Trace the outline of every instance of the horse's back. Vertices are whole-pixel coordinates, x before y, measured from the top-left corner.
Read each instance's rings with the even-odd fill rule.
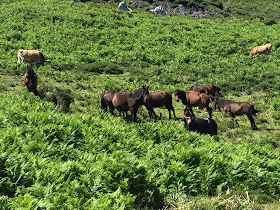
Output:
[[[209,96],[207,94],[194,91],[187,91],[187,98],[190,104],[190,105],[197,106],[208,106],[210,101],[209,98]]]
[[[202,93],[206,93],[207,95],[208,89],[208,85],[194,85],[190,87],[188,91],[192,91]]]
[[[163,106],[169,103],[172,103],[172,95],[170,93],[162,91],[163,92],[150,92],[149,94],[149,98],[150,102],[153,107],[158,107]]]
[[[112,103],[115,108],[120,111],[129,111],[128,100],[128,94],[116,93],[115,93],[112,98]]]

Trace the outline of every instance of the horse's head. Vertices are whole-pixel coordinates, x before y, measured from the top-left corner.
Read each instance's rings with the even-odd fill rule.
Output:
[[[25,73],[26,77],[32,77],[36,74],[35,73],[32,67],[30,66],[29,65],[26,69]]]
[[[143,103],[146,103],[148,99],[149,93],[149,89],[148,91],[149,87],[149,86],[144,85],[142,88],[143,90],[142,95],[143,99]]]
[[[212,95],[216,96],[220,95],[219,91],[221,91],[221,88],[213,84],[209,84],[208,86],[209,90],[209,93]]]
[[[185,95],[185,92],[180,90],[175,90],[174,92],[173,90],[174,97],[175,95],[175,99],[178,103],[180,98],[181,100],[184,93]]]
[[[30,66],[29,65],[26,69],[24,77],[25,77],[25,83],[29,83],[29,81],[33,79],[36,74],[35,73],[32,67]]]
[[[188,107],[186,107],[183,111],[183,121],[184,121],[186,126],[189,126],[192,121],[194,117],[192,113],[189,111]]]
[[[148,91],[149,86],[145,86],[147,85],[144,86],[141,88],[133,92],[132,95],[135,101],[142,101],[140,102],[144,103],[148,100],[149,90]]]

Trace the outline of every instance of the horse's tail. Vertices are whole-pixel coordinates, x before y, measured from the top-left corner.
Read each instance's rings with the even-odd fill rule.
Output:
[[[104,92],[101,97],[100,108],[104,111],[106,112],[107,110],[107,105],[104,99]]]
[[[252,114],[254,115],[258,113],[262,113],[264,111],[256,109],[255,109],[253,105],[252,108]]]

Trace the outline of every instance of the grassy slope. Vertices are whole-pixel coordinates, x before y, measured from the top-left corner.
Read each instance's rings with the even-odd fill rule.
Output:
[[[279,106],[280,102],[279,85],[279,48],[275,48],[279,43],[279,25],[267,26],[257,20],[249,21],[231,18],[222,20],[191,20],[184,17],[160,17],[136,10],[133,14],[119,12],[110,5],[72,4],[68,1],[42,1],[43,7],[32,5],[25,0],[15,4],[0,4],[5,18],[0,18],[1,23],[0,56],[2,90],[13,92],[3,94],[1,109],[6,109],[1,116],[3,122],[0,131],[2,135],[2,160],[8,157],[11,162],[18,152],[23,159],[17,158],[19,174],[23,174],[25,160],[39,161],[39,166],[28,166],[26,180],[22,179],[14,171],[14,177],[6,176],[15,182],[19,178],[23,183],[7,187],[12,190],[19,188],[18,198],[3,202],[12,206],[22,205],[26,202],[30,205],[50,205],[59,206],[66,199],[69,206],[76,202],[83,206],[105,203],[105,199],[112,200],[119,195],[117,191],[113,194],[108,193],[117,189],[112,186],[107,186],[108,194],[94,195],[96,200],[83,204],[81,197],[93,196],[86,187],[77,197],[75,202],[64,197],[59,191],[67,189],[67,184],[75,186],[75,180],[90,167],[98,167],[86,158],[96,160],[95,152],[112,150],[116,154],[120,151],[126,154],[129,147],[136,152],[127,161],[134,161],[145,166],[147,177],[154,182],[158,179],[161,191],[169,195],[169,204],[190,205],[184,191],[178,186],[174,194],[165,191],[170,181],[174,186],[177,182],[190,187],[187,183],[176,179],[165,182],[163,172],[150,170],[151,165],[160,163],[147,161],[148,156],[144,158],[145,148],[151,148],[151,157],[157,150],[162,152],[170,163],[164,170],[185,175],[186,172],[177,171],[172,167],[181,168],[176,163],[181,157],[171,158],[172,154],[180,154],[178,146],[185,147],[194,140],[190,150],[201,154],[209,154],[209,141],[214,148],[222,148],[236,158],[226,166],[218,165],[229,159],[222,156],[227,153],[221,153],[221,158],[214,150],[212,155],[221,159],[214,168],[219,175],[219,168],[231,168],[240,161],[243,167],[247,164],[257,171],[263,163],[254,166],[248,159],[258,162],[260,154],[255,155],[253,151],[273,152],[262,157],[270,162],[278,162],[279,146]],[[238,117],[242,127],[233,129],[230,119],[225,114],[214,112],[214,118],[220,127],[218,141],[209,137],[202,137],[184,131],[182,122],[147,122],[147,110],[141,109],[139,115],[142,124],[132,126],[121,119],[103,115],[98,112],[100,93],[107,89],[116,89],[125,92],[133,90],[140,85],[149,83],[152,91],[164,90],[171,91],[178,88],[186,89],[190,84],[214,82],[223,88],[225,97],[242,101],[249,101],[265,111],[255,120],[261,131],[251,132],[248,121],[245,117]],[[39,100],[25,92],[22,82],[22,73],[24,68],[15,69],[17,48],[39,48],[51,59],[50,63],[36,70],[39,76],[39,88],[41,92],[60,87],[71,89],[75,99],[71,107],[72,113],[65,115]],[[93,74],[73,69],[84,63],[92,62],[97,60],[103,60],[117,63],[123,67],[125,74],[117,75]],[[273,42],[274,52],[269,56],[258,56],[251,58],[247,56],[251,47],[268,41]],[[77,173],[64,184],[60,181],[53,183],[64,172],[58,168],[68,164],[73,166]],[[51,193],[48,197],[42,175],[38,174],[43,167],[47,168],[45,173],[55,174],[50,182]],[[218,191],[217,184],[207,181],[198,187],[198,193],[211,193]],[[276,181],[279,177],[279,168],[275,167],[275,172],[270,175],[267,171],[259,175],[260,180],[252,183],[263,184],[262,179],[266,179],[273,175]],[[160,141],[158,146],[141,145],[144,130],[148,143]],[[182,104],[175,103],[177,116],[181,116]],[[203,160],[210,163],[204,164],[211,167],[211,156],[203,155]],[[238,203],[241,198],[235,195],[224,200],[231,199]],[[98,139],[104,143],[97,148],[92,148]],[[255,189],[256,186],[249,186],[247,182],[243,190]],[[102,130],[93,136],[93,130],[101,126]],[[248,176],[248,182],[258,174],[251,170],[252,176]],[[75,166],[76,157],[80,157],[81,165]],[[260,194],[256,193],[253,203],[258,202]],[[170,154],[164,150],[165,145],[171,147]],[[205,116],[205,111],[196,111],[199,116]],[[23,115],[16,116],[22,109],[27,111]],[[35,103],[34,110],[29,107],[30,102]],[[266,186],[274,188],[273,182],[269,182]],[[49,127],[53,126],[54,136],[49,131]],[[117,141],[110,146],[106,140],[110,136],[108,142]],[[40,117],[33,119],[36,110]],[[75,134],[74,127],[83,134]],[[127,136],[126,130],[130,131],[133,137]],[[58,124],[63,124],[66,130],[61,129]],[[138,173],[137,167],[132,169],[133,173]],[[61,188],[53,188],[57,184],[62,184]],[[161,110],[164,116],[168,115],[165,110]],[[64,155],[73,162],[65,161]],[[70,123],[77,120],[75,127]],[[185,139],[181,144],[177,139]],[[51,160],[59,156],[59,161]],[[17,105],[21,100],[28,100]],[[232,182],[229,186],[237,187]],[[226,190],[226,183],[221,189]],[[275,197],[267,199],[272,202]],[[11,166],[5,163],[6,169]],[[276,194],[265,191],[265,194]],[[112,127],[112,119],[116,127]],[[107,137],[99,139],[99,135]],[[84,182],[78,182],[83,187]],[[30,186],[26,182],[34,183]],[[130,199],[128,193],[125,198]],[[88,179],[91,173],[87,172]],[[83,130],[87,127],[90,131]],[[73,192],[81,192],[77,189]],[[126,147],[119,144],[129,145]],[[241,160],[237,158],[240,154]]]

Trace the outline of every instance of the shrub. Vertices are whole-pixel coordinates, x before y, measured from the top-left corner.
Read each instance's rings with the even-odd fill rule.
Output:
[[[46,98],[44,99],[47,101],[53,102],[59,109],[65,112],[68,112],[70,108],[71,103],[74,101],[73,97],[71,93],[71,90],[67,89],[56,88],[54,92],[47,94]]]
[[[265,19],[264,22],[265,25],[270,25],[277,24],[276,20],[272,19]]]

